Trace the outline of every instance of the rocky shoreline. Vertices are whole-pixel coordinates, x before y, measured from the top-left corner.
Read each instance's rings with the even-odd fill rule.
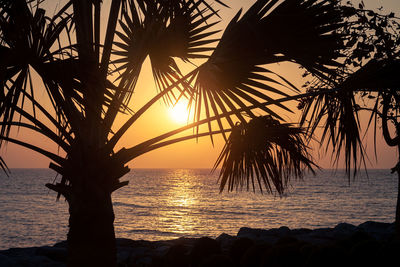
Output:
[[[333,228],[305,229],[290,229],[284,226],[279,228],[266,230],[262,229],[241,228],[236,236],[222,234],[215,239],[206,237],[198,238],[183,238],[165,241],[155,241],[133,240],[121,238],[117,238],[118,258],[118,266],[169,266],[173,267],[186,266],[205,266],[209,267],[218,266],[323,266],[394,266],[392,260],[397,260],[400,249],[400,242],[394,238],[394,224],[368,221],[358,226],[342,223]],[[0,266],[4,267],[13,266],[39,266],[50,267],[66,266],[67,252],[65,240],[52,246],[25,248],[14,248],[0,251]]]

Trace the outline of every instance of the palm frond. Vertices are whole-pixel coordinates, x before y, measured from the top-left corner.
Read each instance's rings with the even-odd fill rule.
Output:
[[[306,168],[312,172],[315,165],[310,158],[307,147],[304,142],[304,129],[295,127],[290,124],[283,124],[269,116],[261,116],[253,119],[247,123],[242,123],[235,126],[215,165],[214,169],[221,165],[220,178],[220,190],[222,191],[227,186],[229,191],[245,187],[248,190],[252,189],[254,192],[258,187],[261,192],[265,189],[267,193],[277,192],[283,194],[291,178],[302,178]]]
[[[364,162],[364,148],[361,141],[360,126],[357,107],[354,97],[353,92],[335,92],[331,94],[324,94],[317,97],[308,103],[305,107],[306,112],[303,113],[302,122],[306,122],[306,115],[310,115],[309,119],[310,133],[314,133],[321,122],[323,131],[321,137],[321,143],[326,142],[327,148],[331,146],[335,155],[335,161],[337,164],[342,151],[344,150],[346,171],[349,173],[352,168],[355,175],[359,167],[359,156],[361,156],[361,162]]]
[[[378,109],[383,106],[382,99],[396,95],[400,84],[400,80],[397,74],[400,69],[400,62],[396,59],[373,59],[355,72],[347,77],[336,89],[310,97],[303,102],[302,108],[303,112],[300,124],[303,125],[308,124],[309,133],[313,134],[322,123],[322,129],[321,142],[326,142],[327,148],[332,147],[335,157],[335,162],[337,163],[341,154],[344,153],[346,170],[350,176],[350,171],[352,168],[354,177],[360,168],[360,164],[365,164],[365,150],[362,143],[360,122],[359,117],[359,111],[363,109],[356,100],[355,96],[358,91],[361,97],[369,96],[373,99],[371,115],[366,132],[374,119],[375,123],[374,131],[376,131],[377,119],[378,113],[381,118],[383,113]],[[373,96],[369,95],[372,93],[376,94]],[[382,125],[386,125],[385,121]]]
[[[4,100],[0,104],[0,114],[3,123],[0,130],[1,135],[8,136],[14,117],[15,111],[14,109],[19,107],[23,110],[25,103],[25,97],[30,96],[34,117],[36,106],[35,95],[32,87],[31,68],[39,72],[41,67],[47,62],[51,61],[57,53],[51,52],[52,47],[59,40],[60,34],[67,27],[71,17],[61,13],[50,19],[45,16],[45,11],[37,6],[34,10],[29,7],[30,1],[18,1],[3,2],[0,6],[0,12],[3,14],[0,17],[0,32],[1,36],[0,55],[2,59],[0,63],[1,77],[0,75],[1,94]]]
[[[285,61],[297,62],[313,72],[322,76],[329,72],[328,66],[335,66],[339,64],[334,60],[339,56],[339,52],[343,47],[343,37],[334,33],[335,30],[342,26],[343,13],[334,1],[296,0],[292,1],[264,0],[259,0],[241,17],[241,11],[231,20],[216,48],[206,63],[199,67],[193,88],[184,92],[190,95],[189,103],[194,105],[194,119],[199,121],[202,111],[209,118],[227,111],[252,105],[260,104],[260,100],[275,103],[275,106],[290,112],[288,108],[282,104],[274,102],[275,96],[288,96],[291,91],[298,92],[298,89],[285,79],[268,69],[265,65]],[[263,112],[281,120],[283,119],[276,111],[261,104],[258,108]],[[241,122],[246,121],[244,114],[237,112],[234,117]],[[245,114],[251,118],[257,117],[250,110]],[[234,127],[234,119],[227,118],[230,127]],[[218,127],[222,130],[222,122],[218,120]],[[211,124],[208,130],[212,131]]]
[[[344,19],[351,14],[346,13],[337,0],[290,0],[282,3],[275,8],[269,3],[261,9],[257,9],[252,12],[248,13],[248,17],[258,16],[260,19],[259,27],[262,34],[261,38],[267,47],[265,48],[272,54],[282,54],[290,60],[296,62],[308,70],[315,75],[324,77],[332,73],[332,67],[340,66],[341,64],[335,60],[342,56],[341,51],[346,47],[344,43],[346,36],[336,32],[344,26]]]
[[[0,167],[7,176],[9,176],[10,172],[10,171],[6,163],[2,157],[0,157]]]
[[[168,87],[169,83],[175,81],[181,77],[181,72],[174,58],[179,58],[184,61],[197,58],[206,57],[206,53],[212,51],[213,47],[206,47],[217,40],[213,39],[206,39],[218,31],[206,31],[216,23],[205,24],[213,15],[212,13],[201,17],[195,11],[199,4],[186,3],[183,1],[177,1],[179,8],[174,9],[173,13],[165,12],[165,3],[161,2],[149,2],[137,4],[131,0],[124,10],[123,15],[123,20],[119,20],[123,32],[116,32],[121,42],[115,42],[115,46],[119,49],[113,53],[120,57],[112,63],[120,65],[116,70],[123,72],[119,77],[121,80],[121,86],[127,89],[129,93],[126,98],[129,100],[130,96],[134,89],[144,59],[149,55],[157,88],[162,89]],[[176,101],[176,97],[171,93],[174,99],[170,101]]]
[[[326,148],[333,147],[334,161],[337,164],[343,150],[345,157],[345,164],[346,170],[349,175],[352,168],[355,176],[359,168],[360,162],[365,163],[364,154],[364,147],[362,143],[360,124],[358,113],[358,107],[352,90],[332,90],[328,92],[309,97],[303,103],[303,113],[301,118],[300,125],[307,125],[308,132],[313,135],[322,123],[322,133],[320,138],[321,144],[326,142]]]
[[[160,9],[163,14],[168,17],[173,17],[177,13],[181,12],[182,8],[187,6],[196,7],[196,13],[201,15],[201,9],[208,8],[213,14],[218,15],[218,12],[208,0],[155,0],[157,1],[151,0],[135,0],[138,6],[152,6]],[[133,0],[128,0],[124,2],[123,9],[128,9],[130,4],[132,4]],[[226,1],[218,0],[214,0],[219,5],[224,7],[228,7]]]

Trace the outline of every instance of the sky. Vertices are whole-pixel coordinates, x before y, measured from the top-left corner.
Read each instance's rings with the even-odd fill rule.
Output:
[[[224,144],[221,137],[216,138],[214,145],[210,142],[210,138],[206,137],[198,140],[191,140],[153,151],[138,158],[128,165],[132,168],[212,168]],[[155,105],[132,127],[121,141],[118,148],[129,147],[140,142],[186,124],[182,122],[178,122],[174,119],[170,109],[161,101]],[[6,161],[10,168],[46,168],[49,164],[49,160],[41,155],[18,146],[9,144],[0,150],[0,154]],[[382,139],[378,138],[377,162],[373,154],[372,133],[364,139],[370,156],[368,166],[372,168],[390,168],[395,165],[397,156],[395,148],[388,148]],[[136,110],[148,100],[155,95],[156,92],[148,60],[143,66],[131,108]],[[221,16],[223,21],[218,28],[223,28],[241,7],[248,8],[254,1],[237,1],[225,1],[230,3],[231,9],[221,9]],[[367,9],[375,9],[383,5],[385,11],[393,11],[400,16],[400,0],[364,0]],[[291,81],[298,85],[302,85],[301,72],[294,66],[280,65],[276,70]],[[318,145],[313,144],[314,151],[313,156],[316,163],[322,167],[327,168],[331,167],[330,152],[324,153],[325,149],[318,149]],[[44,147],[57,152],[57,148],[51,145],[44,139],[37,136],[33,136],[23,131],[13,133]],[[51,12],[60,1],[48,0],[47,10]],[[126,118],[122,117],[117,121],[117,125],[122,123]],[[288,120],[296,121],[295,117]],[[353,1],[356,5],[360,1]],[[107,0],[103,2],[107,4]]]

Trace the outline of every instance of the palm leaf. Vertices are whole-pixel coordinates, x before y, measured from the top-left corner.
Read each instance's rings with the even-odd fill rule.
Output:
[[[268,193],[276,192],[283,194],[291,178],[302,178],[305,169],[312,171],[315,165],[310,158],[307,147],[304,142],[304,132],[302,128],[295,127],[290,124],[283,124],[269,116],[261,116],[253,119],[246,123],[239,124],[232,129],[232,132],[227,142],[215,164],[215,169],[221,164],[220,179],[220,190],[222,191],[227,186],[229,191],[245,187],[248,190],[252,189],[254,191],[258,188],[262,193],[264,189]]]
[[[8,168],[6,163],[5,162],[1,156],[0,158],[0,167],[7,176],[9,176],[10,172],[9,168]]]
[[[301,120],[301,125],[308,124],[308,129],[311,134],[315,132],[318,126],[322,124],[323,131],[321,137],[321,142],[326,141],[327,149],[330,145],[334,150],[336,164],[342,152],[344,152],[346,169],[349,175],[352,168],[354,170],[353,175],[357,174],[360,164],[365,164],[365,150],[362,142],[360,124],[358,113],[362,109],[356,101],[355,95],[358,91],[362,93],[361,97],[369,96],[369,93],[375,92],[373,107],[371,111],[371,115],[367,129],[375,117],[375,124],[376,126],[377,115],[383,113],[378,110],[382,105],[382,99],[396,95],[400,81],[397,74],[400,68],[400,64],[398,59],[372,59],[366,64],[354,73],[349,75],[337,88],[325,93],[317,94],[313,97],[306,99],[302,108],[303,112]],[[383,122],[383,129],[385,129],[386,122]],[[392,106],[397,109],[396,105]]]
[[[45,15],[45,11],[37,6],[35,10],[29,7],[30,1],[22,1],[18,0],[9,2],[5,1],[0,6],[1,13],[4,15],[0,17],[0,30],[2,42],[0,48],[0,55],[2,59],[0,63],[0,69],[1,73],[0,82],[2,85],[1,94],[4,98],[0,105],[0,114],[4,123],[1,128],[1,134],[7,136],[10,130],[11,124],[6,122],[13,121],[15,108],[19,107],[23,110],[25,102],[25,97],[30,96],[34,117],[35,115],[35,98],[32,87],[31,74],[30,67],[39,72],[43,64],[53,59],[58,53],[51,52],[51,49],[58,39],[62,31],[66,29],[70,20],[70,16],[64,16],[62,13],[57,15],[50,20]]]
[[[266,49],[272,54],[282,54],[290,60],[298,63],[315,75],[324,77],[332,73],[332,67],[336,67],[340,64],[335,60],[342,56],[341,50],[345,48],[344,41],[346,36],[336,32],[344,26],[344,20],[348,14],[345,11],[340,5],[338,1],[314,0],[293,0],[289,1],[285,1],[274,9],[265,7],[256,16],[262,17],[258,26],[262,31],[263,35],[260,37],[267,46]],[[253,17],[253,13],[248,15]]]
[[[364,154],[364,145],[363,147],[360,131],[360,123],[358,113],[358,108],[352,91],[336,90],[332,90],[332,92],[323,94],[309,99],[304,107],[301,121],[301,125],[308,121],[308,127],[310,134],[313,134],[322,122],[322,128],[321,143],[326,142],[327,149],[330,145],[335,155],[335,162],[337,163],[343,151],[345,155],[345,164],[347,172],[353,169],[356,175],[360,162],[365,163]]]
[[[339,51],[344,47],[342,36],[334,34],[334,31],[341,27],[344,15],[340,8],[332,2],[326,1],[305,0],[285,1],[281,2],[277,0],[259,0],[241,17],[241,11],[231,20],[215,50],[207,61],[197,69],[197,72],[193,75],[196,79],[193,88],[186,89],[184,93],[190,95],[190,103],[195,105],[194,119],[199,120],[201,111],[205,109],[201,106],[216,104],[216,108],[211,107],[207,118],[218,115],[224,110],[258,104],[261,100],[268,101],[285,110],[291,111],[283,105],[274,101],[274,96],[287,96],[290,91],[298,92],[298,89],[285,79],[269,70],[264,65],[278,62],[287,61],[297,62],[316,74],[325,77],[329,72],[329,67],[337,65],[336,58],[340,55]],[[265,106],[260,106],[261,111],[282,120],[280,114]],[[243,113],[234,115],[238,120],[243,121]],[[254,112],[248,111],[246,115],[251,118],[255,118]]]
[[[213,14],[217,15],[218,11],[213,8],[208,2],[207,0],[155,0],[157,1],[151,0],[136,0],[136,4],[139,6],[151,5],[154,7],[159,7],[162,11],[163,15],[170,17],[174,16],[175,14],[180,12],[183,7],[188,6],[192,6],[196,7],[197,14],[202,15],[201,9],[206,8],[210,10]],[[133,0],[128,0],[123,4],[123,9],[127,9],[129,5],[133,3]],[[215,2],[222,6],[227,7],[229,6],[224,2],[226,1],[216,0]]]
[[[119,67],[115,70],[124,72],[119,77],[122,87],[127,88],[128,93],[126,97],[128,100],[135,87],[137,79],[144,59],[148,56],[150,57],[154,77],[156,82],[157,88],[163,89],[181,77],[181,73],[174,58],[179,58],[184,61],[205,56],[205,53],[212,51],[212,48],[206,46],[216,41],[214,40],[206,39],[217,31],[206,32],[215,23],[204,25],[213,14],[202,17],[194,11],[199,7],[200,0],[197,4],[190,2],[186,3],[183,1],[168,2],[172,6],[166,7],[163,1],[158,2],[146,1],[137,3],[130,1],[126,6],[123,13],[123,20],[119,20],[122,31],[117,34],[121,41],[114,44],[119,49],[113,53],[119,57],[112,63],[119,64]],[[177,101],[177,97],[171,92],[170,96],[173,102]],[[172,12],[164,12],[171,9],[175,10]],[[175,5],[179,5],[178,9]]]

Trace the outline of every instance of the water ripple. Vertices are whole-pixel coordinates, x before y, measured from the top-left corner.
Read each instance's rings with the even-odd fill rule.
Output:
[[[397,178],[386,170],[371,170],[368,178],[363,176],[350,184],[342,171],[332,172],[328,171],[320,172],[314,177],[307,177],[302,181],[295,181],[285,197],[256,194],[246,192],[218,193],[217,174],[211,175],[209,170],[138,169],[127,175],[125,180],[129,180],[130,184],[114,193],[113,200],[116,217],[115,228],[117,236],[135,239],[155,240],[175,238],[181,236],[193,237],[204,236],[216,237],[223,232],[230,234],[236,234],[240,227],[273,228],[285,225],[291,228],[309,228],[332,227],[341,222],[356,224],[369,220],[392,222],[394,217],[397,193]],[[8,247],[50,245],[65,239],[68,228],[68,207],[66,202],[62,200],[55,202],[56,196],[44,187],[45,183],[53,181],[55,175],[53,171],[42,169],[12,169],[12,178],[0,176],[0,250]]]

